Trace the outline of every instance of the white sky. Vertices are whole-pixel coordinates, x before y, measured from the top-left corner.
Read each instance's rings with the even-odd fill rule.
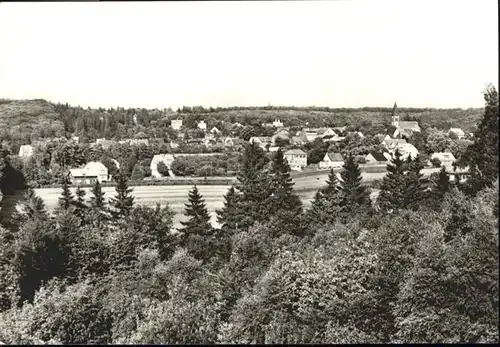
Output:
[[[346,0],[342,1],[246,2],[126,2],[0,3],[0,97],[19,99],[40,98],[83,106],[160,108],[186,105],[221,106],[254,106],[277,105],[351,107],[374,106],[391,107],[395,99],[400,107],[482,107],[484,103],[481,92],[488,81],[498,87],[498,5],[496,0]]]

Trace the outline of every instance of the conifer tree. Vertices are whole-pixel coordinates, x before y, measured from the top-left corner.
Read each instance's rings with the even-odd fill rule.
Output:
[[[328,177],[326,182],[327,184],[325,187],[320,190],[322,194],[328,196],[332,196],[339,192],[339,181],[336,174],[332,168],[329,172]]]
[[[223,228],[228,228],[234,230],[236,226],[235,223],[235,218],[236,214],[235,214],[237,206],[238,194],[233,186],[231,186],[227,193],[224,196],[224,205],[222,209],[217,211],[217,219],[218,223],[222,225]]]
[[[212,247],[213,241],[213,229],[210,224],[210,217],[206,208],[205,202],[196,185],[195,185],[192,191],[189,192],[189,202],[185,206],[185,211],[184,215],[190,218],[186,221],[181,223],[183,227],[179,231],[181,232],[180,239],[180,246],[185,248],[197,258],[205,260],[209,259],[214,253]]]
[[[90,205],[90,214],[89,218],[94,222],[101,223],[105,221],[109,218],[107,214],[108,210],[106,206],[106,202],[104,197],[105,193],[102,190],[102,185],[97,180],[91,190]]]
[[[326,186],[318,190],[306,215],[306,219],[309,224],[333,224],[337,218],[339,213],[342,201],[341,197],[341,193],[339,189],[339,181],[335,172],[331,169],[328,177]]]
[[[296,215],[302,213],[302,204],[299,197],[293,191],[293,186],[294,184],[290,175],[290,168],[283,155],[281,148],[280,147],[273,157],[269,173],[271,197],[269,198],[270,204],[269,214],[274,215],[280,212],[289,212]]]
[[[439,196],[443,198],[446,193],[450,191],[451,188],[450,183],[450,178],[447,172],[446,171],[445,167],[441,167],[443,168],[440,170],[435,191],[438,192]]]
[[[416,209],[420,206],[420,204],[426,197],[425,187],[422,179],[423,175],[421,171],[424,167],[419,156],[414,159],[409,155],[406,162],[407,166],[407,172],[405,176],[405,180],[403,200],[403,208],[407,208]]]
[[[382,180],[381,189],[378,197],[377,202],[382,211],[389,211],[401,208],[403,207],[406,181],[405,172],[406,165],[402,158],[401,152],[397,149],[396,150],[391,161],[387,166],[387,173]]]
[[[62,191],[61,195],[58,200],[58,204],[56,209],[55,212],[57,214],[61,213],[62,211],[66,211],[68,210],[74,205],[75,201],[70,189],[69,182],[68,178],[64,178],[62,186]]]
[[[74,201],[75,210],[74,212],[76,217],[79,219],[82,224],[83,224],[86,218],[88,207],[85,202],[86,191],[79,186],[78,185],[75,193],[76,197],[75,203]]]
[[[443,168],[436,174],[432,174],[431,177],[433,184],[433,188],[431,194],[431,201],[432,207],[436,210],[440,209],[444,200],[445,196],[451,189],[451,185],[449,179],[450,179],[448,174],[446,171],[445,167],[441,167]]]
[[[188,221],[180,223],[184,226],[181,231],[186,234],[197,234],[202,235],[208,232],[211,228],[209,221],[210,221],[210,217],[207,211],[205,202],[198,189],[195,184],[193,190],[189,192],[189,202],[185,206],[185,216],[189,217]]]
[[[235,188],[241,193],[241,197],[237,202],[237,207],[235,213],[237,217],[237,228],[245,228],[252,225],[257,220],[266,220],[270,217],[266,203],[271,194],[267,174],[265,168],[267,161],[263,150],[256,143],[250,143],[245,145],[244,150],[240,159],[240,169],[237,176],[238,183]]]
[[[341,202],[342,210],[344,215],[350,215],[355,212],[370,206],[369,192],[365,186],[361,185],[362,179],[361,172],[359,166],[355,161],[351,153],[347,158],[343,166],[343,170],[341,172],[341,184],[342,204]]]
[[[490,85],[485,92],[484,95],[486,105],[483,117],[474,135],[474,143],[468,147],[465,153],[459,160],[459,166],[464,167],[469,166],[470,177],[464,186],[467,193],[473,195],[486,186],[491,186],[499,176],[499,110],[498,93],[494,87]]]
[[[115,188],[116,193],[115,197],[110,199],[110,204],[113,208],[112,214],[115,219],[117,219],[128,216],[133,207],[134,203],[134,198],[131,194],[134,189],[128,188],[128,181],[125,175],[120,172],[115,178],[117,184]]]
[[[105,201],[104,197],[105,193],[103,191],[102,193],[102,188],[100,183],[97,179],[91,191],[92,195],[90,198],[90,203],[91,207],[96,209],[103,210],[105,206]]]

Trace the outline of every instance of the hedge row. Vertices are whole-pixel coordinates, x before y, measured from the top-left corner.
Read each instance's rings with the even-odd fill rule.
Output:
[[[236,181],[235,177],[219,178],[215,178],[217,179],[207,177],[203,178],[202,177],[198,178],[191,178],[175,179],[155,180],[137,181],[129,180],[128,183],[129,187],[144,186],[154,186],[177,185],[231,185]],[[44,185],[36,188],[61,188],[62,184],[52,184],[50,185]],[[108,183],[102,183],[101,186],[104,187],[113,187],[117,184],[114,182],[110,182]],[[83,184],[85,185],[80,185],[80,187],[92,187],[94,184]]]

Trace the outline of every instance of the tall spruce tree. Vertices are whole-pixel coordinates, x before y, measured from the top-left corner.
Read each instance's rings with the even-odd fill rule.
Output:
[[[234,210],[237,217],[236,223],[238,228],[245,228],[250,226],[257,220],[268,220],[270,216],[267,205],[268,199],[271,194],[266,169],[267,159],[263,150],[256,143],[249,143],[245,145],[242,155],[240,158],[240,169],[237,176],[238,183],[235,188],[242,194],[237,202],[237,208]]]
[[[124,217],[129,216],[134,204],[134,198],[131,194],[134,189],[128,188],[128,181],[125,175],[120,172],[115,178],[117,184],[115,188],[116,193],[115,197],[110,199],[110,204],[113,208],[112,212],[112,216],[116,219]]]
[[[187,204],[185,204],[185,211],[184,215],[189,219],[186,221],[181,223],[183,227],[179,229],[180,233],[180,246],[184,247],[198,259],[206,260],[210,258],[213,254],[211,247],[213,243],[213,229],[210,224],[210,217],[206,208],[205,202],[196,185],[195,185],[192,191],[189,192],[189,200]]]
[[[55,210],[55,214],[58,214],[64,211],[65,211],[69,210],[73,205],[74,207],[75,200],[73,195],[71,192],[68,178],[64,178],[63,181],[62,186],[62,190],[61,195],[58,199],[58,204]]]
[[[86,191],[79,186],[78,185],[75,193],[76,197],[76,199],[74,202],[75,209],[74,214],[80,221],[83,225],[87,217],[88,207],[85,201]]]
[[[402,159],[402,154],[397,148],[391,161],[391,162],[387,164],[387,173],[384,177],[381,184],[380,191],[377,201],[377,203],[381,210],[385,212],[398,209],[403,208],[404,203],[406,180],[405,174],[406,166],[405,162]]]
[[[237,203],[239,196],[234,187],[235,186],[231,186],[227,193],[224,196],[224,205],[222,209],[217,211],[217,219],[218,223],[222,225],[223,228],[227,228],[233,230],[236,228],[236,220],[237,222],[236,213]]]
[[[189,200],[187,204],[185,204],[185,216],[189,218],[186,222],[180,222],[184,226],[180,230],[186,234],[197,234],[202,235],[210,231],[211,228],[210,223],[210,217],[206,208],[205,202],[196,185],[194,185],[193,189],[189,193]]]
[[[409,208],[414,210],[419,208],[421,203],[427,196],[426,191],[426,187],[423,182],[421,170],[425,167],[424,166],[419,156],[414,159],[409,155],[406,162],[407,166],[407,172],[405,176],[405,183],[403,197],[403,208]]]
[[[326,186],[320,189],[320,192],[325,196],[332,196],[336,195],[339,191],[339,181],[337,177],[337,175],[332,168],[329,172],[328,177],[326,182],[327,184]]]
[[[270,207],[269,212],[273,216],[281,212],[288,212],[296,215],[302,213],[302,204],[299,196],[294,193],[293,188],[294,183],[293,182],[290,173],[290,168],[286,160],[280,147],[275,154],[271,163],[271,167],[269,171],[269,182],[271,195],[269,198],[270,201],[269,206]]]
[[[359,166],[355,161],[353,155],[349,154],[343,166],[343,170],[341,172],[342,211],[345,216],[351,215],[356,212],[364,210],[368,210],[371,202],[370,201],[369,192],[366,187],[361,184],[362,180],[361,172]]]
[[[326,186],[318,190],[307,212],[306,217],[307,222],[311,225],[318,224],[334,224],[339,214],[342,201],[342,197],[339,188],[339,181],[335,172],[331,169],[329,173]]]
[[[485,105],[484,115],[474,135],[474,143],[469,146],[464,154],[459,160],[459,166],[464,167],[469,166],[470,177],[464,186],[467,193],[471,195],[475,195],[480,190],[487,186],[491,186],[499,176],[499,110],[498,93],[491,84],[484,93]]]
[[[103,210],[105,206],[105,201],[104,197],[105,193],[103,191],[102,193],[102,188],[100,183],[97,179],[91,191],[92,195],[90,198],[90,203],[91,207],[99,210]]]
[[[109,219],[109,215],[107,214],[108,210],[104,196],[106,194],[102,190],[102,185],[97,180],[91,190],[90,205],[90,214],[89,218],[97,224],[107,221]]]

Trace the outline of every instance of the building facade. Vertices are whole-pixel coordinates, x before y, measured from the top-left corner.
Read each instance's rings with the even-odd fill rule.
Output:
[[[289,165],[291,170],[297,171],[301,171],[303,168],[307,166],[307,153],[299,149],[293,149],[287,151],[283,154]]]

